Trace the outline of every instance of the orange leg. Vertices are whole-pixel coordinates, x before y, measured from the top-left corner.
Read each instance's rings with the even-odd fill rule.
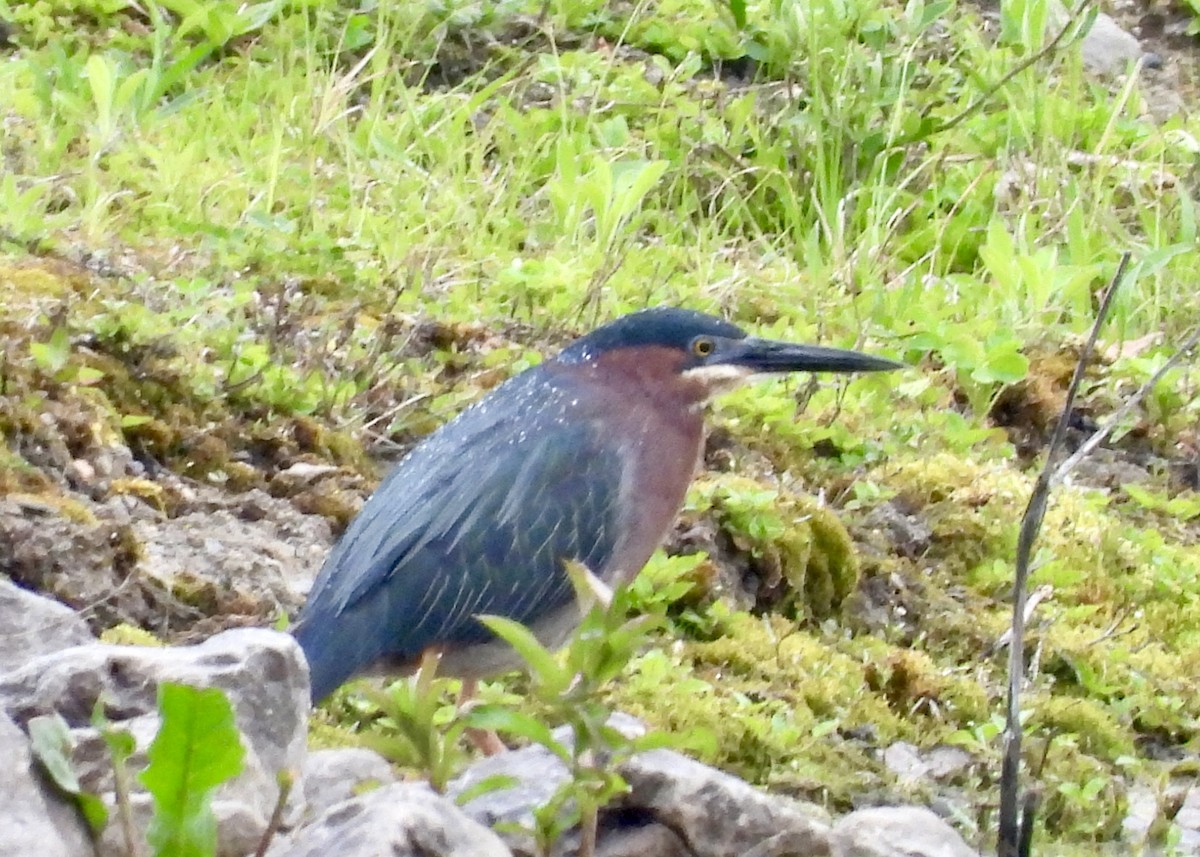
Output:
[[[495,731],[471,728],[466,728],[465,733],[472,744],[485,755],[492,756],[507,751],[508,747],[503,743]],[[473,679],[463,679],[459,699],[459,707],[460,711],[468,709],[471,704],[477,689],[477,682]]]

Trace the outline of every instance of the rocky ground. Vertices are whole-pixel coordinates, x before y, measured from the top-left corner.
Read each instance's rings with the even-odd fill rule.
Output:
[[[470,765],[439,795],[364,747],[308,749],[355,738],[327,727],[353,704],[315,716],[324,731],[312,742],[305,667],[289,636],[264,630],[294,614],[330,546],[392,458],[429,426],[415,420],[411,435],[387,438],[236,402],[238,382],[201,401],[178,380],[189,364],[164,335],[153,345],[122,343],[118,336],[74,335],[67,364],[29,363],[26,346],[54,328],[52,320],[137,279],[138,264],[81,252],[21,256],[0,265],[5,343],[0,368],[0,755],[15,798],[0,819],[0,853],[88,854],[93,847],[72,802],[52,789],[31,756],[26,730],[31,719],[58,711],[72,729],[72,760],[83,786],[115,804],[113,777],[91,718],[102,695],[111,721],[132,730],[142,752],[157,729],[155,690],[165,680],[220,687],[231,696],[248,751],[246,769],[216,800],[222,855],[246,855],[258,848],[277,801],[281,769],[300,775],[269,854],[535,854],[529,834],[514,832],[567,774],[560,761],[536,745]],[[722,733],[713,761],[766,789],[674,752],[648,751],[621,767],[630,788],[601,817],[601,853],[691,855],[967,855],[975,853],[946,822],[990,848],[995,761],[987,731],[996,685],[981,670],[1003,649],[1001,612],[981,610],[979,562],[1020,512],[1028,464],[1040,451],[1074,355],[1067,350],[1036,363],[1031,381],[1006,389],[984,423],[1006,430],[1015,460],[974,462],[936,456],[879,468],[889,496],[848,507],[849,480],[819,471],[821,454],[840,452],[832,442],[815,449],[818,477],[776,477],[788,455],[719,429],[710,441],[699,503],[684,515],[668,546],[672,554],[708,553],[693,600],[751,611],[697,628],[686,604],[679,620],[692,634],[642,661],[612,700],[658,727],[683,731],[698,723]],[[1063,617],[1101,608],[1114,591],[1064,577],[1038,596],[1031,671],[1051,676],[1066,700],[1038,698],[1036,727],[1067,737],[1044,753],[1080,765],[1047,796],[1058,821],[1105,804],[1108,827],[1096,836],[1118,850],[1200,855],[1200,792],[1194,777],[1194,690],[1185,676],[1162,693],[1127,678],[1180,672],[1154,639],[1177,595],[1130,590],[1150,613],[1115,608],[1103,634],[1075,632]],[[1132,1],[1108,10],[1083,46],[1085,63],[1106,81],[1140,60],[1149,113],[1166,122],[1196,104],[1197,61],[1190,13]],[[405,319],[392,334],[397,361],[441,348],[456,355],[435,383],[379,384],[362,401],[370,419],[432,403],[470,370],[469,396],[504,376],[489,353],[556,347],[522,329],[449,328],[425,319]],[[1183,493],[1200,483],[1194,427],[1163,437],[1150,420],[1080,467],[1075,483],[1115,492],[1130,484]],[[1163,551],[1156,545],[1135,552],[1095,509],[1076,504],[1063,510],[1050,535],[1097,547],[1078,561],[1129,567]],[[810,604],[819,633],[799,634],[794,584],[781,571],[802,554],[804,570],[838,593],[830,621]],[[765,485],[775,492],[764,504],[807,523],[802,535],[764,541],[739,525],[746,497]],[[787,757],[803,739],[773,726],[805,705],[825,718],[815,725],[838,755]],[[1148,530],[1185,549],[1200,544],[1200,520],[1186,513],[1159,518],[1148,508]],[[1130,640],[1125,679],[1102,678],[1098,645],[1121,635]],[[973,724],[980,732],[925,747],[921,735],[949,719]],[[456,805],[454,798],[493,774],[515,778],[509,786]],[[262,323],[306,345],[299,323],[263,306]],[[101,854],[124,854],[123,832],[114,821],[101,837]],[[1116,774],[1134,756],[1164,765],[1144,776]],[[945,644],[956,663],[944,669],[924,649]],[[1112,409],[1102,391],[1090,400],[1089,421]],[[575,854],[579,837],[573,832],[556,843],[554,854]],[[1101,786],[1091,798],[1069,792],[1078,778]],[[148,818],[147,795],[132,796],[138,825]],[[838,500],[833,507],[804,498],[813,486]],[[665,699],[663,674],[680,683],[679,700]],[[136,294],[146,305],[155,301],[152,284]],[[336,348],[307,344],[324,361]],[[1014,188],[1025,179],[1016,169],[1003,177]],[[991,582],[994,603],[1005,597],[1003,583]],[[1125,680],[1130,702],[1110,684]]]
[[[464,770],[440,796],[424,783],[400,781],[385,759],[365,749],[307,751],[308,679],[302,653],[288,635],[256,628],[223,632],[196,646],[159,648],[110,645],[93,641],[79,618],[55,603],[0,582],[0,618],[8,638],[36,636],[39,655],[0,676],[0,753],[9,796],[0,823],[0,853],[74,857],[128,854],[119,815],[116,811],[95,845],[69,797],[55,791],[33,762],[25,731],[33,719],[60,715],[70,730],[70,758],[82,789],[99,795],[111,809],[118,803],[111,761],[91,714],[99,703],[108,713],[110,726],[131,731],[138,743],[129,765],[135,774],[146,766],[146,747],[158,730],[157,685],[169,681],[222,689],[231,700],[246,750],[243,772],[214,795],[219,855],[263,854],[268,826],[280,797],[279,770],[295,772],[297,786],[282,808],[281,825],[265,853],[279,857],[401,855],[473,857],[540,857],[533,815],[571,775],[561,759],[537,745],[491,757]],[[612,857],[654,854],[672,857],[731,857],[735,855],[969,857],[974,853],[951,828],[925,808],[870,808],[833,821],[818,807],[766,794],[735,778],[672,751],[653,750],[633,756],[619,767],[630,790],[604,810],[599,826],[598,853]],[[150,795],[135,789],[128,797],[135,828],[145,829],[151,812]],[[566,835],[547,853],[571,856],[579,851],[579,836]],[[629,735],[645,729],[631,718],[617,718],[615,725]],[[506,777],[506,786],[477,795],[480,781]],[[569,732],[558,731],[556,739],[569,741]]]

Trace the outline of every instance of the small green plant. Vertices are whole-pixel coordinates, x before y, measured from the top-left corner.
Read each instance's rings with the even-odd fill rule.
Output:
[[[216,788],[242,772],[244,751],[228,697],[218,688],[200,689],[182,684],[164,683],[159,686],[157,707],[163,722],[147,753],[149,764],[138,778],[153,797],[155,810],[146,836],[156,857],[210,857],[216,853],[217,837],[216,820],[212,812],[211,797]]]
[[[588,570],[573,562],[566,565],[585,615],[560,658],[543,646],[529,629],[504,617],[480,617],[483,622],[521,655],[531,675],[531,698],[540,710],[538,718],[508,705],[490,704],[474,708],[466,717],[474,728],[494,730],[544,746],[564,763],[571,775],[546,805],[535,812],[534,838],[545,855],[561,835],[578,825],[581,836],[580,854],[586,857],[594,853],[600,810],[628,788],[618,771],[621,763],[637,752],[678,742],[659,732],[632,738],[611,725],[612,710],[599,693],[647,644],[650,632],[664,624],[664,611],[632,616],[633,598],[630,588],[623,585],[611,593]],[[560,742],[545,723],[561,723],[569,727],[570,737]]]
[[[242,772],[244,751],[229,700],[220,688],[201,689],[177,683],[162,683],[158,690],[158,712],[162,723],[147,752],[149,763],[138,777],[153,799],[154,810],[146,837],[155,857],[213,857],[217,850],[217,827],[210,803],[214,789]],[[94,834],[99,835],[109,822],[109,812],[99,796],[83,790],[71,764],[71,739],[67,722],[56,713],[32,718],[28,726],[34,756],[62,791],[74,798]],[[128,854],[141,853],[132,817],[129,762],[137,747],[130,732],[114,727],[104,715],[103,701],[98,701],[91,720],[110,751],[113,765],[116,807]]]
[[[99,732],[109,751],[113,767],[115,804],[127,852],[131,857],[139,853],[137,846],[138,839],[134,822],[131,795],[131,774],[128,762],[136,750],[136,742],[133,736],[128,730],[114,727],[104,714],[104,699],[97,699],[92,716],[92,724]]]
[[[1200,495],[1190,492],[1174,497],[1167,497],[1132,483],[1122,485],[1122,490],[1139,506],[1146,510],[1162,512],[1168,516],[1187,521],[1200,517]]]
[[[414,767],[424,772],[431,786],[441,793],[451,778],[459,772],[467,756],[459,743],[467,724],[457,714],[457,707],[449,697],[454,681],[436,678],[436,663],[426,664],[411,678],[395,682],[383,690],[365,688],[366,699],[382,716],[373,729],[364,734],[364,743],[396,764]]]
[[[159,0],[159,4],[180,18],[176,36],[181,39],[195,32],[200,32],[212,48],[219,48],[236,38],[261,30],[282,8],[284,0],[267,0],[263,2],[248,4],[225,0]]]
[[[56,327],[48,340],[44,342],[30,342],[29,347],[31,356],[36,366],[55,381],[85,386],[96,384],[104,378],[104,373],[92,367],[72,364],[71,359],[72,352],[69,333],[62,325]]]
[[[105,829],[108,821],[108,810],[99,796],[83,790],[70,761],[71,743],[68,724],[58,713],[33,717],[27,726],[34,756],[59,789],[74,799],[93,833],[97,835]]]

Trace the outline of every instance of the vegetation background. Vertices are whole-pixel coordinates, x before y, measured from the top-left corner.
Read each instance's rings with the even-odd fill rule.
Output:
[[[784,381],[732,395],[715,405],[713,442],[678,532],[634,598],[669,607],[669,625],[608,689],[610,703],[673,732],[710,731],[705,761],[836,810],[888,800],[933,802],[979,844],[992,837],[1012,560],[1019,517],[1098,296],[1126,250],[1134,261],[1085,388],[1079,436],[1146,380],[1199,321],[1194,191],[1200,140],[1186,50],[1178,53],[1181,110],[1151,113],[1138,74],[1103,80],[1085,72],[1076,42],[1092,10],[1056,17],[1045,0],[1011,0],[997,9],[953,0],[819,0],[607,2],[600,0],[266,0],[0,0],[0,332],[0,494],[35,496],[55,514],[85,520],[62,476],[33,453],[51,429],[74,451],[119,441],[156,466],[232,492],[269,484],[290,450],[374,479],[373,456],[394,456],[509,374],[605,318],[665,302],[721,313],[765,335],[865,348],[906,360],[911,372],[826,386]],[[1133,798],[1153,797],[1152,838],[1165,843],[1194,774],[1200,695],[1194,652],[1200,637],[1197,377],[1188,366],[1170,372],[1085,469],[1053,498],[1033,577],[1043,596],[1031,621],[1027,754],[1044,795],[1038,836],[1064,854],[1117,845]],[[885,757],[900,742],[963,748],[971,761],[942,780],[905,776]],[[363,703],[341,697],[321,714],[320,741],[358,740]],[[344,525],[358,498],[336,490],[296,495],[300,509]],[[152,476],[109,486],[173,513]],[[521,698],[520,679],[485,688],[485,699]]]

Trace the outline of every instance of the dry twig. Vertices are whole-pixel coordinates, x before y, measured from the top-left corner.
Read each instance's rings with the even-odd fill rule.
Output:
[[[1054,474],[1051,467],[1065,440],[1075,400],[1097,340],[1129,262],[1129,254],[1125,252],[1103,297],[1089,337],[1081,353],[1068,389],[1065,404],[1047,448],[1045,464],[1038,476],[1021,524],[1018,541],[1013,589],[1013,606],[1008,668],[1008,691],[1000,792],[999,827],[997,852],[1000,857],[1027,857],[1030,847],[1036,798],[1032,792],[1022,800],[1020,793],[1020,768],[1022,733],[1020,719],[1020,692],[1024,669],[1025,624],[1027,615],[1027,598],[1026,591],[1034,545],[1044,517]]]

